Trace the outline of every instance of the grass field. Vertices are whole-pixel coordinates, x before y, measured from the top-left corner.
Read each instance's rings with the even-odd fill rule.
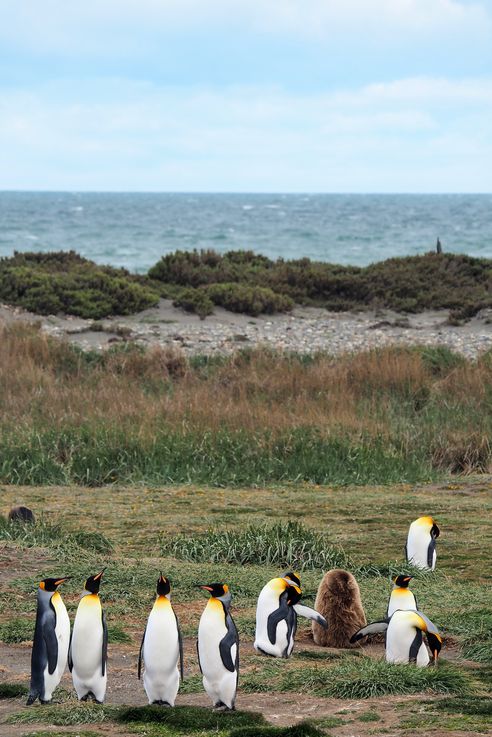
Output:
[[[365,735],[462,735],[490,733],[492,668],[491,556],[492,546],[492,482],[486,475],[429,484],[332,487],[292,483],[264,488],[215,488],[191,485],[164,487],[139,485],[92,488],[76,486],[2,486],[3,512],[16,503],[25,503],[36,512],[39,522],[29,528],[0,524],[0,560],[3,570],[0,615],[0,735],[54,735],[199,735],[300,737]],[[408,523],[422,513],[433,513],[441,528],[438,549],[438,570],[433,574],[417,573],[412,585],[422,610],[436,623],[447,639],[437,670],[385,665],[380,642],[350,652],[314,647],[307,627],[301,620],[294,655],[288,662],[256,657],[252,647],[256,595],[267,580],[286,568],[297,553],[306,603],[312,603],[323,569],[318,560],[346,563],[357,575],[368,620],[383,616],[390,588],[390,574],[405,569],[402,557]],[[111,636],[107,705],[76,705],[67,675],[52,707],[25,709],[23,691],[29,680],[29,662],[37,583],[43,576],[73,575],[63,587],[63,595],[72,616],[86,576],[107,565],[101,590]],[[195,585],[221,579],[228,582],[233,593],[233,612],[241,637],[241,673],[236,716],[210,714],[199,676],[194,643],[199,617],[206,601]],[[185,679],[175,710],[146,709],[144,689],[136,677],[136,656],[160,569],[171,578],[173,599],[185,639]],[[276,525],[275,551],[266,553],[264,542],[267,527]],[[289,533],[296,540],[291,548],[281,547]]]

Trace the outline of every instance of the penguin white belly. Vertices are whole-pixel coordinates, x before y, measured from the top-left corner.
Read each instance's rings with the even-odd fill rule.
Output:
[[[221,603],[210,600],[205,609],[200,620],[198,634],[198,650],[203,679],[204,688],[215,705],[221,702],[233,709],[237,685],[237,671],[229,671],[224,665],[220,654],[219,645],[228,632],[225,622],[225,614]],[[234,664],[236,660],[237,649],[234,643],[231,648],[231,656]]]
[[[279,608],[279,598],[281,590],[277,591],[268,584],[262,590],[258,598],[256,614],[256,630],[254,646],[255,650],[260,651],[276,657],[282,657],[287,647],[289,655],[291,653],[294,645],[294,638],[292,634],[288,643],[287,639],[288,627],[285,618],[279,621],[276,628],[276,632],[275,643],[271,643],[268,634],[268,619],[271,613],[275,611]]]
[[[391,617],[396,610],[416,610],[417,608],[414,594],[408,589],[403,588],[393,589],[390,598],[388,608],[387,616]]]
[[[143,647],[144,674],[143,679],[145,689],[150,703],[157,701],[164,701],[173,706],[179,687],[180,676],[179,671],[179,640],[177,622],[169,601],[167,605],[156,604],[149,615]]]
[[[65,670],[67,663],[70,640],[70,620],[65,605],[62,600],[60,595],[56,592],[51,600],[56,612],[56,620],[55,633],[58,643],[58,650],[57,671],[60,680]]]
[[[102,609],[98,595],[87,595],[81,599],[74,622],[72,638],[71,651],[73,666],[72,672],[73,682],[79,699],[85,697],[91,691],[98,701],[104,701],[107,677],[106,668],[102,676],[102,656],[103,638]]]
[[[429,569],[427,555],[428,557],[428,549],[432,539],[429,531],[425,529],[415,522],[410,525],[407,542],[407,554],[408,562],[421,569]],[[433,562],[431,570],[434,570],[436,561],[436,552],[434,549],[433,556]]]
[[[391,663],[400,664],[408,664],[410,661],[410,650],[417,634],[416,629],[397,620],[393,617],[389,624],[386,637],[386,661]],[[427,649],[423,641],[417,653],[417,665],[424,666],[428,664],[429,660]]]

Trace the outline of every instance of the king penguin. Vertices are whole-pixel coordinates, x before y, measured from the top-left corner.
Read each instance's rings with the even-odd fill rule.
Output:
[[[85,583],[85,588],[78,606],[74,623],[69,653],[69,667],[72,673],[73,682],[79,700],[86,701],[90,695],[100,704],[104,701],[107,679],[106,667],[108,638],[105,617],[98,594],[101,581],[105,568],[100,573],[89,577]]]
[[[434,570],[436,565],[436,539],[440,533],[439,528],[431,516],[423,516],[411,523],[405,548],[407,562],[421,569]]]
[[[144,686],[150,704],[156,704],[166,706],[174,706],[175,700],[183,674],[183,647],[178,621],[170,601],[170,581],[161,574],[157,582],[157,597],[148,618],[141,645],[138,666],[138,679],[141,675],[142,663],[144,667],[144,674],[143,678]]]
[[[212,700],[214,707],[218,710],[234,710],[238,679],[239,667],[239,639],[237,629],[230,613],[231,596],[227,584],[215,583],[199,587],[211,593],[210,597],[200,619],[197,645],[199,664],[205,690]]]
[[[402,664],[414,663],[418,666],[427,666],[431,659],[423,641],[423,633],[425,633],[432,655],[432,661],[435,665],[442,645],[442,638],[436,627],[423,613],[416,610],[397,610],[389,617],[384,620],[372,623],[361,629],[351,637],[351,642],[356,642],[367,635],[386,631],[386,661],[391,663]]]
[[[31,675],[30,688],[27,705],[31,705],[38,697],[43,704],[51,701],[53,692],[58,685],[66,667],[70,637],[70,622],[65,605],[57,589],[59,585],[68,579],[68,577],[44,579],[40,582],[37,595],[37,607],[35,628],[31,660]]]
[[[401,574],[393,579],[394,585],[389,598],[386,615],[388,619],[397,609],[406,610],[418,610],[417,600],[414,594],[409,588],[409,584],[413,577],[408,575]]]
[[[299,576],[292,572],[287,572],[283,576],[272,579],[263,587],[258,598],[256,614],[256,630],[254,648],[258,653],[275,657],[288,658],[293,651],[295,634],[297,627],[297,614],[313,620],[326,629],[328,627],[325,617],[309,607],[299,604],[302,594]]]

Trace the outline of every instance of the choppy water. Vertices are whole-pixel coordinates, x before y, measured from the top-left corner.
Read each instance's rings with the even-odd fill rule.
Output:
[[[438,235],[446,251],[492,258],[492,195],[401,195],[215,194],[57,193],[0,192],[0,256],[9,256],[15,250],[23,251],[74,250],[96,262],[125,267],[135,272],[144,272],[164,254],[179,249],[212,248],[220,252],[235,249],[250,249],[273,258],[282,257],[287,259],[303,257],[346,264],[363,265],[390,257],[423,253],[434,248]]]

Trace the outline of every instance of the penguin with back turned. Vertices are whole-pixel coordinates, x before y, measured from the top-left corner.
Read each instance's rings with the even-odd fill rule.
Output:
[[[418,606],[416,598],[414,594],[409,588],[409,584],[413,577],[405,574],[401,574],[393,579],[394,585],[388,601],[386,616],[389,618],[397,609],[406,610],[418,610]]]
[[[180,678],[183,679],[183,646],[178,621],[170,601],[170,581],[161,574],[157,582],[157,596],[147,622],[140,649],[138,665],[138,679],[141,677],[142,664],[144,664],[144,687],[150,704],[173,706],[179,688]]]
[[[436,565],[436,540],[440,533],[439,527],[431,516],[422,516],[411,523],[408,534],[405,550],[407,562],[421,569],[434,570]]]
[[[390,617],[380,621],[374,622],[361,629],[352,636],[351,641],[353,643],[370,634],[386,632],[386,661],[391,663],[400,664],[414,663],[418,666],[425,666],[432,662],[437,665],[437,660],[442,644],[442,638],[436,627],[423,613],[416,610],[396,610]],[[431,659],[423,641],[423,633],[425,633],[432,655]]]
[[[105,617],[98,594],[101,581],[105,568],[99,573],[86,579],[84,590],[76,612],[69,652],[69,665],[75,689],[79,700],[86,701],[91,694],[97,703],[103,703],[106,691],[107,677],[106,667],[108,635]]]
[[[313,609],[299,603],[302,595],[299,576],[292,572],[287,572],[283,576],[272,579],[263,588],[258,598],[256,614],[256,629],[254,647],[258,653],[275,657],[288,658],[293,651],[295,634],[297,627],[297,614],[313,620],[326,629],[328,625],[324,617]]]
[[[204,688],[212,700],[215,710],[234,710],[237,689],[239,668],[239,638],[237,629],[230,613],[231,595],[227,584],[214,583],[198,587],[210,592],[210,597],[200,619],[198,633],[197,647],[200,670],[202,674]]]
[[[43,704],[51,701],[53,692],[58,685],[60,681],[66,666],[70,637],[70,622],[65,605],[57,589],[60,584],[66,581],[69,577],[43,579],[40,583],[37,595],[37,607],[35,628],[31,660],[31,675],[30,688],[27,705],[32,705],[38,697]]]

